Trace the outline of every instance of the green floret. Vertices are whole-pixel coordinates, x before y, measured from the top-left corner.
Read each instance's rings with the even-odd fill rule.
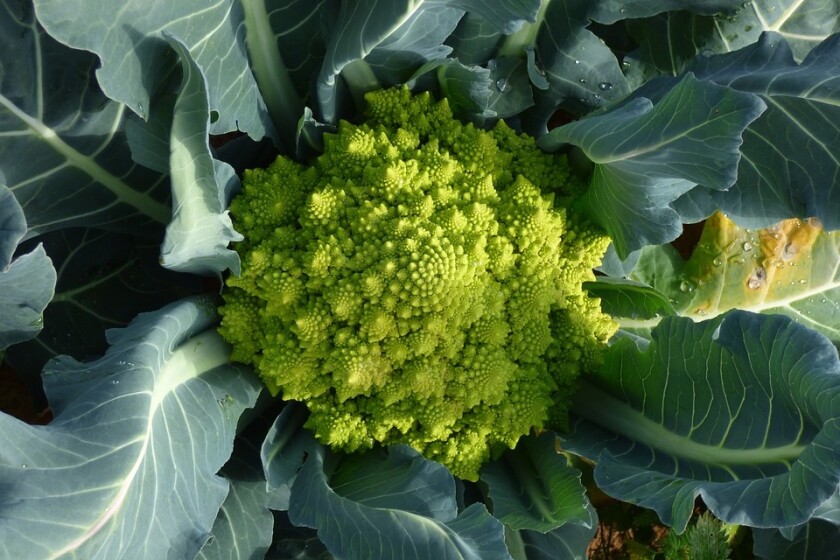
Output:
[[[346,451],[405,442],[464,478],[475,480],[482,464],[534,428],[562,424],[577,375],[594,364],[616,325],[582,289],[606,249],[609,238],[569,209],[569,202],[581,189],[563,157],[540,152],[532,138],[515,133],[502,122],[489,132],[455,120],[445,100],[436,104],[428,94],[412,95],[406,88],[368,93],[368,121],[358,126],[343,121],[334,135],[326,135],[324,153],[309,167],[281,157],[265,170],[248,171],[230,213],[246,241],[238,245],[243,273],[227,280],[220,332],[234,347],[234,359],[254,365],[271,393],[306,403],[311,413],[307,425],[321,442]]]

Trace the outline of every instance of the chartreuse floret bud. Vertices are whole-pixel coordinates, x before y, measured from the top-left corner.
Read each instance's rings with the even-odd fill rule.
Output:
[[[576,375],[597,362],[601,349],[617,327],[582,289],[606,249],[608,238],[572,211],[569,202],[581,189],[563,157],[540,152],[532,138],[517,134],[501,122],[490,132],[455,121],[446,101],[434,102],[428,94],[412,95],[406,88],[369,93],[368,121],[358,126],[343,121],[335,134],[326,136],[324,153],[307,167],[281,157],[265,170],[248,171],[231,211],[236,227],[247,239],[237,247],[243,263],[241,276],[228,279],[220,331],[233,345],[235,359],[253,364],[271,392],[306,403],[311,413],[308,424],[322,442],[347,452],[382,444],[406,443],[447,466],[457,475],[474,481],[482,464],[501,449],[513,447],[521,436],[550,422],[562,425]]]

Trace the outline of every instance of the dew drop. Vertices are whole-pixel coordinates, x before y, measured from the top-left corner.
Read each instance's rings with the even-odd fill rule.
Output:
[[[781,256],[784,261],[789,261],[795,257],[798,252],[796,246],[792,243],[787,243],[783,248]]]
[[[766,270],[762,267],[757,267],[750,276],[747,281],[748,288],[753,290],[757,290],[764,286],[766,279]]]
[[[505,78],[501,78],[496,81],[495,85],[499,92],[504,93],[511,91],[512,87]]]
[[[586,83],[586,79],[584,78],[580,78],[579,81],[581,84],[585,84]]]
[[[581,63],[581,61],[576,59],[574,60],[574,64],[576,64],[577,65]]]
[[[627,69],[631,67],[631,63],[625,60],[626,61],[622,61],[621,65],[623,69]]]
[[[692,283],[686,280],[682,280],[679,286],[680,291],[684,293],[689,293],[694,291],[695,287]]]
[[[695,314],[699,316],[706,316],[708,312],[706,308],[698,308],[695,310]]]
[[[613,84],[609,82],[602,82],[598,84],[598,88],[603,91],[609,91],[613,88]]]
[[[753,249],[753,245],[749,242],[744,242],[742,246],[742,248],[745,252],[749,252]]]
[[[722,259],[720,257],[716,257],[713,261],[713,265],[717,267],[722,265],[723,263]]]
[[[29,326],[35,328],[39,328],[43,327],[44,323],[44,319],[43,316],[39,316],[29,323]]]
[[[28,468],[27,467],[27,465],[25,464],[21,464],[21,468],[24,469]]]
[[[800,279],[799,282],[799,284],[803,284],[803,285],[807,283],[808,282],[804,279]]]
[[[700,51],[699,55],[705,58],[708,58],[714,55],[714,51],[712,49],[706,48]]]
[[[121,382],[118,380],[112,380],[111,383],[113,385],[117,385]]]

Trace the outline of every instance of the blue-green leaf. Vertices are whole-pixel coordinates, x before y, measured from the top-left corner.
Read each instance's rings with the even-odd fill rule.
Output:
[[[662,12],[678,10],[687,10],[698,14],[712,15],[720,13],[731,14],[738,10],[744,8],[744,0],[660,0],[653,2],[646,0],[609,0],[590,2],[588,15],[592,20],[602,23],[611,24],[624,19],[634,19],[648,17]]]
[[[393,558],[425,560],[431,558],[443,560],[456,559],[491,560],[510,558],[504,543],[503,525],[488,513],[482,504],[473,504],[458,515],[456,507],[454,479],[442,465],[424,459],[407,446],[392,446],[387,453],[376,451],[361,455],[344,457],[334,474],[329,477],[324,448],[317,448],[310,454],[292,487],[289,514],[294,525],[316,528],[320,539],[335,556],[346,559]]]
[[[837,149],[840,144],[840,129],[825,124],[840,122],[840,34],[829,37],[808,54],[800,66],[795,63],[789,46],[781,35],[770,32],[762,35],[758,43],[731,54],[698,58],[690,69],[700,78],[760,96],[768,107],[767,111],[745,131],[737,182],[729,191],[704,193],[706,202],[725,212],[740,225],[751,228],[764,227],[782,219],[818,217],[828,230],[840,229],[840,191],[837,187],[837,178],[840,171]],[[715,208],[705,207],[707,215]],[[703,200],[694,200],[695,204],[703,205]]]
[[[183,75],[181,88],[174,106],[170,137],[170,169],[173,205],[173,215],[161,248],[161,265],[175,271],[218,275],[229,268],[235,275],[239,273],[239,258],[236,252],[228,247],[231,242],[240,241],[244,238],[235,231],[226,209],[231,195],[239,183],[233,168],[211,156],[208,138],[210,115],[205,78],[185,45],[176,37],[167,34],[166,39],[179,56]]]
[[[326,48],[322,30],[321,20],[326,0],[242,0],[241,4],[244,14],[245,38],[250,65],[259,88],[259,92],[284,144],[289,151],[293,150],[295,126],[304,109],[304,101],[308,99],[311,79],[317,71]]]
[[[260,452],[259,441],[254,439],[255,434],[249,429],[247,435],[236,437],[233,454],[220,473],[227,479],[230,485],[230,491],[221,507],[211,532],[211,536],[195,558],[199,560],[253,560],[264,558],[272,542],[274,521],[273,516],[267,507],[266,481],[260,466]]]
[[[443,4],[418,0],[360,0],[355,2],[345,2],[341,4],[335,27],[330,35],[325,56],[317,81],[316,91],[322,120],[328,123],[335,123],[337,116],[338,93],[337,89],[339,77],[343,70],[354,62],[362,61],[380,45],[395,42],[402,47],[393,49],[400,53],[407,44],[418,42],[408,54],[417,53],[414,63],[418,67],[426,61],[443,58],[451,49],[441,45],[443,39],[454,29],[464,12],[450,9]],[[427,9],[433,11],[433,15],[445,18],[437,22],[436,31],[448,30],[439,41],[425,41],[428,30],[425,26],[413,25],[421,18],[427,17],[422,13]],[[408,71],[410,76],[411,69],[403,68],[403,72]]]
[[[586,505],[589,518],[586,523],[569,523],[546,533],[531,530],[507,531],[506,536],[506,542],[514,560],[584,560],[588,559],[587,550],[598,528],[598,517],[595,509],[590,505]]]
[[[269,430],[261,447],[260,455],[266,480],[266,487],[269,493],[269,508],[284,511],[289,509],[289,501],[292,486],[307,455],[320,447],[309,430],[302,428],[308,416],[306,407],[299,403],[291,402],[286,405]]]
[[[662,317],[678,314],[676,310],[667,297],[657,290],[646,284],[632,280],[621,278],[598,277],[596,282],[585,282],[584,287],[590,295],[601,299],[601,307],[604,312],[609,314],[623,326],[630,325],[637,321],[643,322],[649,319],[654,319],[658,320]]]
[[[607,351],[604,366],[582,386],[571,409],[578,419],[562,447],[597,462],[594,475],[599,488],[617,498],[655,510],[663,521],[682,532],[692,513],[695,500],[700,495],[714,515],[724,521],[756,527],[785,527],[803,523],[835,492],[840,480],[840,364],[836,348],[828,339],[785,317],[736,311],[700,324],[686,318],[666,317],[652,332],[652,341],[642,350],[629,340],[620,340]]]
[[[215,475],[231,454],[236,423],[244,408],[252,406],[261,387],[253,374],[229,363],[229,347],[215,331],[215,302],[207,297],[180,301],[156,312],[140,315],[126,328],[107,332],[111,347],[103,358],[83,364],[66,357],[54,359],[44,371],[44,387],[55,417],[48,426],[30,426],[6,415],[0,415],[0,518],[0,556],[7,558],[48,558],[69,555],[92,560],[122,558],[192,558],[207,539],[218,510],[228,492],[227,482]]]
[[[168,221],[171,213],[167,202],[169,187],[163,175],[143,168],[132,161],[125,135],[126,107],[108,100],[101,92],[94,77],[96,57],[88,53],[69,49],[45,34],[35,20],[30,1],[1,0],[0,5],[0,143],[0,174],[23,208],[30,237],[49,231],[74,226],[106,228],[136,233],[153,232]]]
[[[275,134],[249,65],[244,43],[245,28],[243,10],[239,2],[220,2],[209,4],[201,0],[183,0],[176,2],[165,0],[128,0],[121,2],[93,2],[85,0],[34,0],[38,19],[51,35],[66,45],[95,53],[102,62],[95,75],[107,96],[125,105],[145,119],[154,95],[177,63],[168,54],[170,49],[163,37],[165,33],[179,37],[207,79],[209,104],[220,116],[210,129],[214,135],[241,129],[256,140]]]
[[[613,110],[583,119],[553,130],[539,140],[542,148],[555,149],[566,143],[576,144],[595,165],[590,187],[582,201],[590,216],[609,233],[619,256],[623,258],[633,251],[647,245],[657,245],[675,239],[682,229],[679,217],[669,204],[697,184],[716,189],[726,189],[734,183],[740,157],[741,134],[747,126],[761,114],[766,105],[757,97],[696,79],[689,74],[665,94],[655,105],[647,98],[639,97]]]
[[[502,521],[509,530],[532,530],[545,533],[567,524],[578,524],[589,525],[591,517],[587,509],[589,503],[580,480],[581,472],[567,464],[566,458],[557,452],[555,444],[556,436],[548,432],[538,437],[529,437],[521,439],[515,450],[507,451],[498,459],[486,465],[481,471],[481,480],[487,484],[494,517]]]
[[[580,112],[587,112],[621,98],[629,92],[629,87],[615,56],[602,40],[586,27],[590,24],[587,13],[592,3],[587,0],[575,0],[564,2],[551,2],[546,11],[544,24],[540,29],[535,43],[536,55],[539,62],[538,72],[542,71],[547,79],[549,86],[548,94],[556,105],[564,103]]]
[[[201,280],[193,276],[176,274],[160,267],[158,242],[102,230],[76,228],[68,228],[37,237],[55,266],[55,293],[43,313],[44,327],[36,339],[8,348],[6,358],[22,376],[40,381],[40,372],[48,360],[60,354],[70,355],[81,361],[101,356],[107,348],[105,333],[107,329],[124,326],[140,312],[159,308],[170,302],[201,291]],[[28,280],[19,284],[18,289],[31,288],[38,283],[36,279],[47,279],[46,274],[32,274]],[[34,247],[36,240],[29,240],[24,247]]]
[[[18,243],[26,231],[26,224],[22,209],[9,189],[0,184],[0,352],[10,345],[25,341],[37,336],[43,325],[43,311],[53,296],[56,282],[56,272],[51,261],[41,245],[28,253],[12,258]]]
[[[756,557],[765,560],[837,560],[840,556],[840,549],[837,545],[840,540],[840,527],[832,523],[817,519],[809,522],[791,539],[786,538],[778,529],[756,529],[752,531],[754,545],[753,550]]]

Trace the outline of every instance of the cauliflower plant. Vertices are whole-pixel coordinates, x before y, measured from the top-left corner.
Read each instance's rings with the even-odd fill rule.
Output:
[[[309,167],[280,156],[269,168],[249,170],[230,209],[237,229],[246,237],[238,247],[242,260],[242,276],[228,278],[220,332],[233,346],[233,359],[254,365],[271,393],[306,403],[311,413],[308,424],[321,442],[346,451],[369,448],[376,443],[406,443],[463,478],[475,480],[482,464],[497,450],[511,447],[534,427],[563,424],[575,377],[594,362],[616,325],[582,289],[610,242],[606,235],[566,208],[582,187],[561,156],[542,154],[531,137],[518,135],[502,122],[489,132],[455,120],[446,101],[435,103],[428,94],[414,96],[406,89],[368,93],[368,121],[360,126],[342,122],[336,134],[326,136],[324,153]]]

